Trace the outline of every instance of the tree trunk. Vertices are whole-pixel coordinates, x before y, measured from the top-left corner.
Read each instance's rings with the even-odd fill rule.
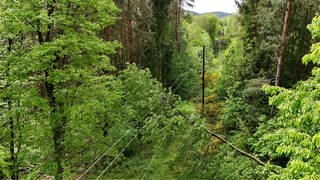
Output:
[[[9,115],[9,119],[10,137],[10,159],[11,163],[12,163],[10,167],[11,173],[11,179],[14,180],[18,179],[16,164],[15,151],[15,133],[14,118],[11,117],[11,115]],[[8,108],[9,114],[12,109],[12,103],[10,99],[8,101]]]
[[[282,65],[284,61],[285,52],[286,48],[286,42],[288,33],[289,23],[291,7],[291,4],[292,0],[287,0],[286,3],[286,8],[284,22],[283,30],[282,34],[280,50],[278,58],[277,66],[276,79],[275,86],[280,86],[281,77],[281,73]]]
[[[132,7],[131,0],[128,0],[127,8],[128,14],[127,18],[128,33],[127,31],[128,37],[128,59],[127,61],[131,63],[137,63],[136,60],[134,53],[134,49],[133,45],[134,39],[133,31],[132,16],[133,12],[132,11]]]
[[[64,171],[63,164],[62,164],[64,156],[64,145],[63,145],[65,129],[64,128],[67,122],[66,118],[63,114],[63,105],[59,104],[56,100],[55,93],[54,95],[55,85],[48,80],[49,74],[49,69],[44,71],[44,76],[45,78],[44,82],[46,90],[46,95],[51,109],[50,116],[52,123],[52,128],[51,126],[52,131],[53,151],[53,155],[56,166],[55,180],[62,180]],[[39,28],[38,28],[37,32],[38,36],[39,44],[43,44],[45,42],[50,42],[52,39],[51,34],[52,30],[52,26],[50,23],[47,28],[47,32],[43,34],[45,34],[45,38],[44,40],[43,35]],[[55,8],[54,5],[57,0],[53,0],[52,3],[47,4],[48,13],[49,18],[53,13]],[[62,68],[58,65],[61,58],[57,55],[53,64],[56,64],[51,68],[56,69]],[[60,66],[63,64],[62,62]],[[62,108],[62,113],[61,111]]]
[[[57,166],[55,175],[55,179],[58,180],[62,180],[63,178],[63,173],[64,171],[62,163],[64,155],[64,145],[63,145],[65,129],[64,128],[67,122],[65,117],[61,111],[62,108],[63,110],[63,105],[58,105],[54,93],[54,89],[55,89],[54,85],[47,80],[49,75],[47,70],[45,73],[46,80],[45,83],[46,91],[49,102],[49,103],[51,110],[50,114],[52,122],[52,136],[54,155],[54,162],[55,160]],[[57,60],[59,59],[58,57]]]
[[[18,178],[16,162],[15,145],[15,128],[14,117],[13,119],[10,113],[12,109],[12,102],[10,97],[6,97],[8,107],[9,119],[10,140],[10,160],[12,164],[10,165],[11,179],[13,180],[17,180]],[[13,40],[9,38],[8,41],[8,53],[10,54],[12,51]],[[6,77],[8,77],[9,76],[10,66],[11,65],[7,64],[6,71]],[[6,85],[6,89],[10,86],[8,81],[7,79]]]
[[[61,118],[59,118],[54,121],[55,124],[53,128],[53,133],[54,151],[54,158],[57,165],[57,167],[55,177],[56,180],[62,180],[63,178],[64,169],[62,163],[64,155],[64,147],[63,143],[64,137],[64,125],[66,121],[65,117]]]
[[[258,164],[262,166],[266,166],[267,164],[265,163],[257,157],[243,150],[242,150],[230,142],[225,139],[221,136],[213,132],[209,129],[204,127],[204,131],[211,135],[212,136],[218,139],[229,146],[234,150],[238,152],[242,155],[251,159],[258,163]],[[181,111],[177,111],[177,115],[181,116],[186,120],[190,122],[191,122],[191,119],[181,112]],[[172,108],[176,107],[172,104],[169,104],[169,106],[171,106]],[[275,173],[279,173],[277,171],[273,170],[271,170]]]
[[[175,27],[175,34],[176,48],[177,52],[180,52],[180,36],[179,32],[180,22],[181,12],[181,8],[182,4],[181,6],[182,1],[181,0],[177,0],[175,3],[174,11]]]

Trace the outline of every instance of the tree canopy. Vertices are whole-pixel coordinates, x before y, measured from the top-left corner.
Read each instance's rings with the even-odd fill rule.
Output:
[[[0,179],[159,179],[319,179],[320,169],[319,89],[320,77],[320,33],[319,0],[236,0],[239,12],[223,17],[217,17],[213,14],[193,14],[183,9],[192,5],[194,0],[23,0],[17,1],[1,0],[0,8]]]

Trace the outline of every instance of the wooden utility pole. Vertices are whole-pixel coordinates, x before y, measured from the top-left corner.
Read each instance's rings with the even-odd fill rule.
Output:
[[[282,36],[281,41],[280,50],[278,58],[277,66],[276,79],[275,86],[280,86],[281,77],[281,73],[282,65],[284,61],[285,52],[286,48],[286,42],[288,33],[289,25],[290,16],[291,6],[292,0],[286,0],[286,6],[284,22]]]
[[[203,46],[203,50],[202,55],[203,56],[202,59],[203,59],[202,64],[202,112],[204,116],[205,97],[205,46]]]

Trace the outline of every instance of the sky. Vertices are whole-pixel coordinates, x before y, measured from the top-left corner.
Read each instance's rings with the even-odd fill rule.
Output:
[[[229,13],[233,13],[237,11],[237,8],[235,3],[234,0],[195,0],[194,6],[193,8],[187,7],[184,8],[187,10],[189,10],[194,11],[198,13],[203,13],[207,12],[220,11]]]

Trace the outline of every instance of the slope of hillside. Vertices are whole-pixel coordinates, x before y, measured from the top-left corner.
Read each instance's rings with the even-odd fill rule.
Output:
[[[192,11],[186,11],[187,14],[190,14],[195,16],[200,15],[207,14],[211,14],[215,15],[220,18],[221,18],[231,15],[230,13],[222,12],[218,11],[210,12],[203,13],[199,13]]]

